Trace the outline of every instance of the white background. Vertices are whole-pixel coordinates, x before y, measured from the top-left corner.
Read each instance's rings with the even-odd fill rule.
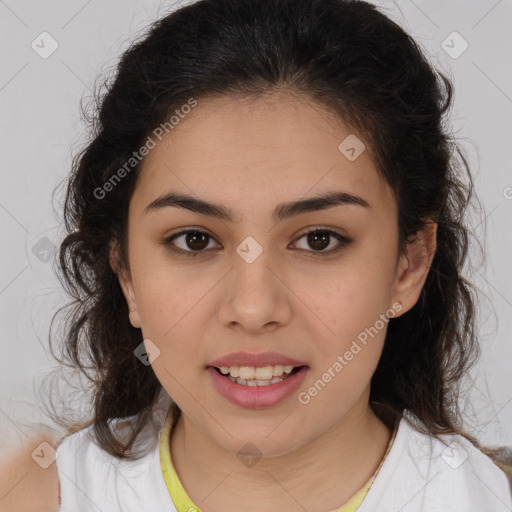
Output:
[[[56,307],[65,303],[66,299],[52,270],[51,247],[59,243],[59,212],[62,192],[52,206],[51,193],[70,169],[72,157],[87,139],[80,120],[79,100],[90,94],[96,77],[115,65],[118,57],[149,23],[172,8],[174,2],[131,0],[32,1],[0,0],[0,121],[1,125],[0,250],[0,320],[2,354],[0,360],[0,452],[23,442],[35,423],[50,423],[41,412],[37,393],[41,380],[56,364],[47,352],[49,321]],[[479,326],[482,348],[482,359],[469,378],[470,394],[463,401],[465,419],[470,430],[481,441],[490,445],[512,445],[512,272],[510,263],[512,252],[512,157],[512,87],[511,42],[512,0],[424,0],[379,1],[384,11],[408,31],[427,52],[432,63],[451,77],[455,86],[455,104],[451,114],[451,126],[465,150],[475,177],[476,190],[485,208],[484,214],[473,222],[479,237],[487,249],[487,262],[471,277],[488,298],[482,303]],[[41,58],[30,46],[45,30],[58,42],[58,49],[47,59]],[[466,51],[456,58],[448,56],[441,44],[455,30],[469,45]],[[460,49],[458,40],[448,39],[448,44]],[[41,261],[45,248],[50,250],[47,262]],[[39,259],[33,251],[34,246],[40,248]]]

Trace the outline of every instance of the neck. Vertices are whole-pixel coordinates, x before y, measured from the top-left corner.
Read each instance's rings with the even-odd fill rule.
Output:
[[[182,413],[174,430],[171,440],[171,457],[178,476],[192,501],[205,512],[221,512],[229,504],[231,509],[250,512],[273,509],[279,510],[323,512],[337,509],[345,503],[364,485],[377,469],[385,454],[392,432],[376,415],[366,401],[357,404],[324,433],[309,443],[280,456],[260,458],[253,466],[241,471],[237,453],[224,450]]]

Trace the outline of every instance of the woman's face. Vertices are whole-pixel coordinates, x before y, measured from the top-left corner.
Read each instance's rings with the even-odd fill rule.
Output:
[[[343,122],[304,97],[279,94],[250,101],[218,97],[201,100],[147,155],[129,208],[128,251],[130,270],[120,280],[131,309],[131,324],[141,328],[156,376],[190,421],[218,445],[235,452],[249,440],[264,455],[281,455],[312,441],[340,421],[351,409],[368,410],[369,383],[380,357],[388,319],[402,314],[417,301],[425,268],[398,257],[398,213],[393,193],[379,176],[370,155]],[[228,364],[235,376],[250,378],[251,370],[237,370],[237,366],[270,367],[254,375],[264,380],[287,369],[282,366],[304,366],[300,372],[268,386],[241,386],[212,368],[216,360],[237,352],[248,352],[249,360],[235,354]],[[227,213],[223,219],[204,208],[193,212],[192,202],[175,205],[169,198],[154,203],[168,194],[183,195],[216,205]],[[330,203],[319,201],[314,208],[295,208],[289,204],[337,193],[342,200]],[[250,356],[273,351],[271,358],[251,361]],[[188,229],[201,233],[177,236]],[[292,358],[293,365],[276,357]]]

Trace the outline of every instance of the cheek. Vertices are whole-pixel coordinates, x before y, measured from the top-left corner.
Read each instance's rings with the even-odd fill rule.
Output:
[[[325,334],[331,333],[333,339],[346,339],[357,334],[361,330],[374,324],[381,313],[385,313],[389,306],[389,301],[392,294],[393,271],[394,267],[392,258],[380,257],[368,251],[355,252],[337,264],[324,271],[311,271],[301,273],[301,278],[296,280],[294,288],[298,296],[304,298],[302,302],[311,313],[310,318],[316,318],[318,325],[318,329],[322,328]]]
[[[214,287],[219,278],[211,273],[207,275],[196,270],[173,268],[154,265],[145,271],[137,291],[137,306],[140,315],[143,337],[152,341],[159,348],[159,356],[152,364],[153,370],[164,387],[173,396],[179,396],[180,390],[188,382],[187,388],[197,387],[190,385],[204,369],[205,357],[202,341],[205,337],[206,321],[212,314],[212,304],[208,292]],[[135,281],[137,275],[134,270],[133,275]]]
[[[364,249],[353,254],[353,257],[344,270],[343,274],[338,281],[338,290],[344,303],[344,307],[354,316],[354,323],[360,323],[362,328],[368,326],[369,321],[372,325],[378,316],[389,308],[389,301],[393,294],[393,288],[396,253],[391,243],[391,237],[384,240],[374,236]]]
[[[196,404],[203,399],[204,390],[198,383],[197,376],[204,371],[204,356],[201,341],[204,336],[204,317],[207,313],[202,309],[206,303],[201,301],[213,283],[205,283],[204,277],[194,284],[182,277],[178,278],[146,279],[142,295],[141,318],[143,336],[153,341],[159,350],[159,355],[151,364],[156,376],[164,388],[182,408],[188,403]],[[192,416],[201,413],[199,409],[192,414]]]
[[[390,311],[394,264],[394,254],[390,247],[383,249],[381,244],[375,244],[347,255],[338,265],[330,267],[325,273],[303,273],[309,277],[301,279],[297,295],[307,299],[303,301],[309,312],[306,316],[311,336],[318,341],[316,345],[316,366],[315,371],[319,376],[330,369],[335,373],[338,381],[348,379],[352,382],[360,379],[369,380],[380,356],[389,320],[395,311]],[[338,372],[331,368],[336,363],[338,356],[342,356],[343,361],[337,365]]]
[[[373,294],[360,291],[343,294],[343,288],[339,288],[340,298],[336,300],[331,299],[332,315],[328,330],[324,327],[320,327],[311,334],[316,340],[315,361],[308,384],[309,388],[303,390],[310,397],[319,396],[314,400],[322,414],[333,417],[340,413],[340,408],[345,411],[358,400],[370,381],[381,355],[390,315],[386,317],[387,308],[384,304],[383,298],[384,294],[380,297],[378,291],[373,288]]]
[[[216,278],[211,272],[199,271],[192,265],[180,265],[173,262],[170,256],[166,256],[165,251],[160,248],[150,250],[142,248],[138,250],[135,246],[130,261],[134,285],[137,297],[137,308],[139,312],[144,333],[150,335],[161,338],[180,328],[182,321],[188,323],[195,314],[195,308],[207,294],[209,289],[215,284]]]

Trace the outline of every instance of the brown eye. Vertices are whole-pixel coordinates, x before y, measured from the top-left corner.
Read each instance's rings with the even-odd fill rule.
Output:
[[[205,252],[209,245],[209,241],[214,239],[207,233],[197,230],[187,230],[173,235],[162,242],[172,251],[189,256],[197,256]],[[181,243],[181,247],[174,242],[179,239],[182,239]]]
[[[303,249],[311,248],[310,252],[316,252],[329,254],[334,253],[339,251],[351,243],[351,239],[331,230],[325,229],[319,229],[317,228],[302,235],[298,240],[305,238],[307,247]],[[329,247],[333,241],[334,238],[339,244],[328,250],[324,250]]]
[[[188,232],[185,236],[185,244],[191,249],[195,251],[204,249],[207,247],[208,243],[209,236],[204,233],[196,231],[191,231],[193,232]]]
[[[331,235],[326,232],[315,232],[307,234],[307,241],[310,247],[316,250],[322,250],[329,246]]]

